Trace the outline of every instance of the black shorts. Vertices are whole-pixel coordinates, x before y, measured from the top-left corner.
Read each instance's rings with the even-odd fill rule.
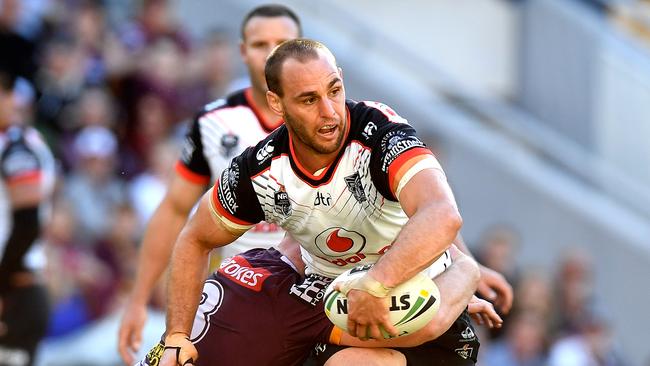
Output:
[[[464,366],[475,365],[480,344],[470,320],[469,316],[466,311],[452,324],[449,330],[435,340],[428,342],[416,347],[408,348],[394,348],[404,354],[407,360],[408,366],[428,366],[432,365],[441,366]],[[324,365],[327,360],[337,352],[348,347],[328,344],[319,344],[313,350],[305,366],[317,366]]]
[[[39,342],[46,334],[49,316],[49,301],[45,287],[38,285],[15,288],[2,295],[2,303],[3,307],[0,313],[0,321],[6,328],[6,333],[0,335],[0,352],[13,359],[28,360],[25,364],[29,365],[33,363],[35,351]],[[0,366],[4,361],[0,360]]]

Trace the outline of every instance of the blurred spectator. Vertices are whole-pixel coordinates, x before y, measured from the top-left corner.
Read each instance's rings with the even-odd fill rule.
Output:
[[[75,228],[77,221],[70,203],[64,199],[58,199],[55,205],[52,218],[45,232],[45,243],[48,262],[46,273],[48,289],[53,306],[48,333],[48,337],[58,337],[76,331],[89,323],[98,314],[93,311],[93,302],[97,294],[110,284],[109,268],[96,258],[80,240],[75,237]]]
[[[189,77],[184,88],[183,97],[184,111],[194,112],[202,105],[208,102],[224,96],[231,91],[231,84],[234,74],[234,61],[236,53],[232,44],[231,37],[224,31],[215,30],[210,33],[202,45],[200,49],[195,50],[193,56],[188,58]]]
[[[477,258],[480,263],[504,275],[510,283],[516,283],[517,275],[517,268],[515,259],[517,250],[519,249],[520,239],[516,230],[511,226],[504,224],[498,224],[487,228],[481,237],[477,253]]]
[[[140,9],[133,22],[131,22],[120,32],[120,37],[123,43],[130,52],[133,53],[140,51],[162,38],[170,39],[185,52],[189,52],[190,48],[190,39],[184,31],[172,16],[169,6],[168,0],[142,0]]]
[[[542,318],[545,324],[549,324],[552,319],[554,312],[553,288],[549,276],[542,270],[529,269],[521,275],[519,282],[515,286],[515,299],[514,303],[515,311],[524,312],[531,312]]]
[[[82,129],[74,140],[74,149],[79,159],[73,171],[68,178],[65,189],[66,195],[72,204],[79,221],[78,229],[81,236],[84,240],[92,241],[105,237],[108,232],[110,221],[106,219],[111,217],[117,207],[124,202],[125,198],[123,183],[115,174],[115,167],[117,156],[117,142],[113,133],[105,127],[90,126]]]
[[[487,228],[482,235],[476,253],[476,257],[479,263],[500,273],[514,286],[517,282],[517,277],[516,252],[519,247],[519,238],[518,234],[514,228],[505,224],[497,224]],[[501,337],[504,333],[508,326],[508,315],[504,314],[500,314],[504,321],[504,327],[488,329],[489,334],[481,338],[486,341],[488,337],[494,339]]]
[[[127,155],[125,159],[129,165],[126,169],[130,175],[143,172],[149,160],[149,155],[153,153],[153,149],[157,144],[165,141],[172,136],[174,129],[173,107],[157,94],[150,93],[145,95],[138,99],[135,108],[135,119],[127,133],[128,138],[125,152]]]
[[[84,87],[83,54],[77,42],[69,36],[61,35],[49,40],[45,46],[42,67],[38,70],[35,81],[39,94],[36,107],[36,126],[45,136],[57,156],[62,155],[59,150],[61,134],[71,130],[70,121],[65,120],[63,113],[66,107],[75,101],[80,95]]]
[[[70,13],[70,32],[74,38],[78,40],[80,49],[84,54],[84,60],[82,66],[84,70],[84,78],[87,84],[96,85],[103,83],[107,76],[107,68],[105,58],[105,53],[106,43],[113,34],[108,32],[105,18],[104,9],[100,6],[100,2],[96,0],[86,0],[80,2],[78,6]]]
[[[149,222],[149,219],[160,203],[166,191],[169,177],[171,176],[172,168],[179,154],[179,150],[178,146],[170,141],[161,141],[156,144],[148,158],[148,166],[146,170],[134,178],[129,184],[129,199],[132,202],[140,224],[140,228],[144,230],[144,225]]]
[[[2,0],[0,3],[0,50],[2,50],[2,55],[0,58],[0,68],[9,71],[15,75],[19,75],[27,79],[32,80],[36,71],[35,49],[36,45],[33,41],[21,35],[18,31],[22,2],[19,0]]]
[[[489,348],[485,350],[484,354],[478,353],[481,358],[480,364],[487,366],[546,366],[546,353],[545,355],[547,337],[546,324],[544,319],[538,314],[534,312],[523,311],[514,313],[510,318],[511,323],[504,338],[491,344]]]
[[[586,317],[595,306],[593,268],[592,257],[584,248],[574,247],[565,251],[563,256],[559,262],[559,267],[556,272],[557,278],[555,279],[556,295],[556,312],[557,318],[555,323],[556,331],[559,335],[570,335],[579,332]]]
[[[614,344],[612,334],[609,325],[603,316],[597,314],[592,311],[589,311],[582,316],[582,322],[577,332],[572,335],[559,340],[551,347],[548,366],[624,366],[626,364],[614,349]]]
[[[68,122],[67,130],[62,132],[58,139],[60,146],[60,156],[64,168],[66,172],[70,171],[78,159],[77,152],[74,146],[74,140],[78,132],[82,129],[89,126],[97,126],[111,129],[115,127],[116,114],[114,101],[108,91],[102,88],[96,87],[91,87],[83,90],[78,99],[67,107],[61,117]]]
[[[106,237],[99,240],[94,246],[94,255],[109,268],[111,281],[110,286],[100,299],[101,305],[97,314],[106,315],[113,312],[121,307],[121,303],[127,295],[131,287],[131,282],[135,275],[135,271],[137,255],[137,245],[141,232],[139,222],[135,212],[130,204],[125,203],[117,206],[110,218],[110,229]]]

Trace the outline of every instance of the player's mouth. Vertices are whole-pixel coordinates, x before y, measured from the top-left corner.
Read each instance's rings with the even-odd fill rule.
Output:
[[[327,124],[319,129],[318,132],[319,135],[327,139],[330,139],[335,137],[339,129],[337,124]]]

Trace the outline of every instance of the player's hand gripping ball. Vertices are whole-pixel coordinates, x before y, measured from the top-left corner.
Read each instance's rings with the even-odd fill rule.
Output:
[[[391,290],[388,295],[388,309],[392,323],[398,331],[398,337],[412,333],[420,329],[430,322],[439,309],[440,301],[440,292],[436,285],[429,277],[422,273],[418,273],[414,277]],[[365,275],[371,267],[367,265],[351,269],[338,276],[327,288],[324,297],[324,305],[326,316],[337,326],[347,332],[347,325],[348,313],[346,296],[333,288],[336,283],[353,280]],[[382,329],[384,338],[390,338],[389,334]]]

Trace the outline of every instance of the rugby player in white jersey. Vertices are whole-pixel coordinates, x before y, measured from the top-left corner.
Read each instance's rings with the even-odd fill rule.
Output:
[[[200,297],[207,255],[213,248],[228,244],[263,220],[279,225],[290,233],[300,244],[307,275],[331,278],[358,264],[376,263],[366,276],[344,287],[349,301],[349,333],[363,339],[381,339],[380,327],[395,336],[395,330],[388,320],[385,298],[390,289],[423,270],[433,276],[444,271],[450,263],[448,249],[457,236],[461,223],[454,199],[441,167],[405,120],[384,104],[369,102],[359,103],[345,99],[341,70],[336,65],[333,55],[320,43],[306,40],[284,42],[270,55],[265,72],[269,90],[267,97],[270,106],[286,123],[254,147],[235,157],[211,191],[201,200],[197,212],[183,230],[174,250],[169,285],[165,362],[192,363],[196,358],[196,350],[189,338],[198,304],[206,301],[206,292]],[[419,346],[400,349],[410,363],[417,364],[433,357],[446,360],[450,365],[469,365],[475,363],[479,344],[465,314],[458,318],[440,342],[427,342]],[[319,306],[313,310],[324,322],[328,322]],[[277,293],[278,300],[290,295]]]

